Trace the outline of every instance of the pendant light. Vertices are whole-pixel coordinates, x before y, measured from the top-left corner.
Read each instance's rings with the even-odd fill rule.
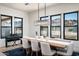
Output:
[[[39,11],[40,13],[39,4],[38,2],[38,19],[35,24],[38,26],[47,26],[48,25],[48,21],[46,20],[40,20]],[[44,5],[44,13],[46,17],[46,2]]]

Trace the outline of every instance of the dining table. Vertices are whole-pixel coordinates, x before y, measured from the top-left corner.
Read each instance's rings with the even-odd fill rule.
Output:
[[[57,38],[40,38],[27,36],[22,39],[24,39],[29,40],[27,41],[36,40],[39,42],[44,42],[48,43],[52,46],[58,48],[64,48],[71,44],[71,42],[69,42],[58,40],[54,40]],[[59,37],[59,39],[60,39],[60,38]]]

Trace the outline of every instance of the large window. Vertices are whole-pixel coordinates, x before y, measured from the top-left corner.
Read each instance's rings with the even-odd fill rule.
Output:
[[[48,36],[48,25],[43,25],[41,26],[40,27],[40,36]],[[45,17],[40,17],[40,20],[47,21],[49,20],[48,16],[43,16]]]
[[[64,16],[64,37],[65,39],[76,40],[78,39],[78,35],[77,37],[78,33],[77,30],[78,32],[78,12],[71,12],[69,13],[65,13]]]
[[[58,15],[54,15],[50,16],[51,20],[50,18],[50,25],[51,23],[50,28],[50,36],[53,38],[60,38],[61,34],[60,35],[61,31],[60,28],[61,30],[61,15],[59,13]]]
[[[1,38],[5,38],[5,36],[12,34],[12,17],[10,16],[5,15],[1,15]]]
[[[48,27],[46,26],[40,26],[40,35],[43,36],[48,36]]]
[[[15,17],[14,20],[14,33],[21,37],[23,36],[23,18]]]

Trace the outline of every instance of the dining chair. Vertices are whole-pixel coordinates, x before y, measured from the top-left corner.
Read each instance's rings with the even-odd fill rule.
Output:
[[[39,45],[37,40],[31,40],[31,47],[32,51],[31,55],[34,53],[32,52],[36,52],[36,55],[38,55],[38,53],[40,50]]]
[[[72,55],[73,51],[73,44],[69,44],[71,45],[68,45],[64,48],[57,51],[58,56],[59,55],[70,56]]]
[[[22,46],[26,52],[27,56],[30,52],[30,49],[31,47],[27,39],[22,38]]]
[[[55,55],[56,51],[55,50],[51,50],[49,43],[44,42],[40,42],[41,50],[42,55],[46,56],[50,56]]]

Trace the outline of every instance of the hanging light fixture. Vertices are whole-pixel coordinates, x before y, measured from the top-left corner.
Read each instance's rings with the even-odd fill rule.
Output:
[[[38,19],[35,24],[38,26],[48,26],[48,20],[40,20],[39,17],[40,19],[39,12],[39,2],[38,5]],[[45,11],[44,9],[45,13],[44,11],[45,15],[46,17],[46,2],[44,5],[44,6]]]

